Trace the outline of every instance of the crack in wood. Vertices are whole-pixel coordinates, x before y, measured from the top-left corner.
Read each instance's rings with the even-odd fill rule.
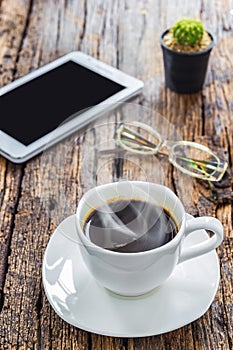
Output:
[[[6,163],[5,171],[4,171],[4,167],[2,167],[2,168],[4,172],[3,187],[2,186],[1,192],[0,203],[0,207],[2,207],[4,199],[6,188],[6,181],[7,177],[8,167],[9,162],[7,160]]]
[[[87,16],[87,1],[89,0],[83,0],[84,6],[84,12],[83,25],[81,33],[80,31],[79,39],[78,50],[81,50],[81,45],[82,45],[86,30]]]
[[[23,179],[24,175],[24,171],[25,165],[21,165],[21,172],[18,185],[17,192],[17,198],[14,207],[11,219],[8,237],[6,244],[6,251],[5,260],[3,264],[3,267],[1,271],[1,276],[2,284],[1,288],[2,290],[0,294],[0,314],[4,306],[4,288],[7,274],[9,266],[8,260],[11,253],[11,242],[14,230],[15,224],[15,219],[20,198],[21,198],[22,184]]]
[[[18,47],[16,55],[16,57],[14,65],[13,74],[12,72],[13,80],[14,80],[16,76],[17,70],[17,65],[19,61],[20,57],[20,54],[23,46],[24,40],[27,35],[30,20],[33,6],[33,0],[29,0],[29,3],[27,15],[24,28],[23,31],[19,46]]]

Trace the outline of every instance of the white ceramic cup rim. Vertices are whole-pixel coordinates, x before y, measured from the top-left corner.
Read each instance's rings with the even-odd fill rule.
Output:
[[[161,252],[169,250],[178,245],[185,231],[185,219],[186,215],[185,210],[181,202],[177,196],[167,187],[162,185],[151,183],[146,183],[149,186],[160,188],[167,192],[172,197],[174,202],[179,206],[179,210],[181,218],[178,221],[177,219],[172,211],[170,214],[179,226],[179,230],[176,235],[172,240],[165,244],[159,247],[145,251],[129,253],[123,252],[125,253],[110,250],[106,249],[95,244],[89,240],[86,236],[83,231],[83,227],[81,226],[81,222],[83,223],[88,216],[92,209],[97,209],[94,205],[89,211],[82,215],[83,205],[87,199],[89,199],[97,191],[101,191],[105,188],[115,186],[118,182],[101,185],[95,187],[86,192],[81,199],[78,205],[75,218],[77,232],[82,243],[98,251],[102,254],[115,256],[120,255],[125,257],[127,256],[150,255],[156,252]],[[140,184],[144,184],[146,182],[138,181],[127,181],[133,184],[140,186]]]

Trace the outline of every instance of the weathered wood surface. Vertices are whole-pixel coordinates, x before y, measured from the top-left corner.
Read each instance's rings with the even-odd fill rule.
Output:
[[[223,154],[232,170],[233,148],[233,17],[228,14],[233,5],[233,0],[176,0],[150,0],[111,0],[107,1],[77,0],[0,0],[0,82],[1,86],[72,50],[81,50],[143,80],[146,84],[143,93],[133,101],[157,111],[174,124],[182,137],[187,140],[202,141]],[[220,202],[213,201],[208,185],[194,180],[191,201],[188,205],[189,212],[194,215],[214,215],[222,221],[225,231],[225,241],[218,250],[221,272],[221,280],[215,300],[204,316],[191,324],[169,333],[148,338],[128,339],[106,337],[92,334],[73,327],[61,320],[51,308],[45,296],[41,280],[41,271],[43,254],[53,230],[62,219],[74,211],[80,197],[89,185],[83,174],[83,160],[90,146],[97,142],[95,134],[90,132],[81,139],[77,148],[72,147],[74,141],[65,142],[22,165],[15,165],[0,157],[0,208],[0,349],[69,349],[98,350],[201,349],[233,349],[233,259],[232,200],[224,198],[231,195],[232,183],[226,188],[218,188]],[[187,15],[201,17],[208,28],[214,32],[218,42],[212,53],[205,87],[202,92],[192,95],[178,95],[165,88],[161,52],[158,41],[161,31],[172,24],[175,20]],[[137,165],[134,170],[132,161],[109,163],[97,181],[108,181],[119,177],[142,178],[144,173]],[[180,173],[165,164],[168,173],[167,184],[179,194],[183,191],[179,184]],[[153,174],[153,165],[148,161],[142,165],[147,174]],[[111,138],[111,126],[101,132]],[[55,178],[48,164],[56,164]],[[65,193],[66,201],[61,201],[61,196]],[[93,166],[92,158],[87,161]]]

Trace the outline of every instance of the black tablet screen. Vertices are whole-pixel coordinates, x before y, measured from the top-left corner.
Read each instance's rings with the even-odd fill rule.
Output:
[[[103,101],[107,98],[124,89],[125,87],[72,61],[68,61],[60,66],[6,93],[0,97],[0,129],[25,145],[28,145],[56,128],[70,116],[84,109],[97,104]]]

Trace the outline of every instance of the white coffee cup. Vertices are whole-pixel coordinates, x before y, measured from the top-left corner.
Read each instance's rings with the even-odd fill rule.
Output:
[[[88,269],[93,276],[101,285],[115,293],[126,296],[135,296],[143,294],[150,291],[165,282],[169,277],[177,265],[185,261],[207,253],[218,247],[221,243],[223,239],[223,227],[218,219],[211,217],[201,217],[188,220],[183,205],[176,195],[168,188],[164,186],[152,183],[136,181],[127,181],[125,182],[118,182],[102,185],[94,188],[85,193],[79,203],[76,214],[76,224],[78,236],[81,243],[80,248],[83,259]],[[144,201],[149,201],[168,210],[172,217],[178,225],[179,230],[175,237],[163,246],[151,250],[133,253],[121,253],[105,249],[94,244],[84,233],[83,229],[87,218],[94,209],[99,208],[102,204],[117,198],[134,199],[140,199]],[[188,247],[182,248],[185,237],[194,231],[200,229],[204,229],[212,231],[213,235],[202,242]]]

